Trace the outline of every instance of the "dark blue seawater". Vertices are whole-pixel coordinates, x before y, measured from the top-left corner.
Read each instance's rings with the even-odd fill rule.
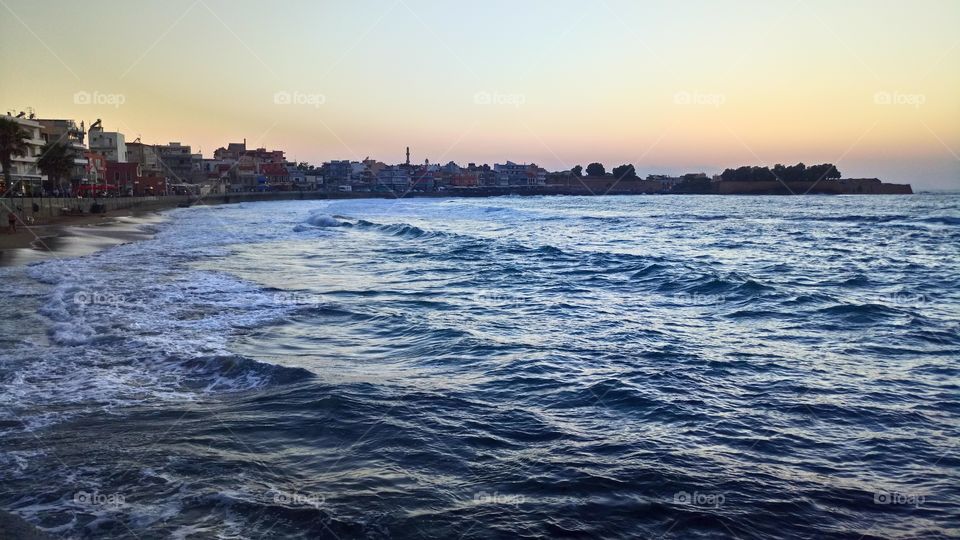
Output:
[[[79,257],[0,269],[0,506],[59,536],[84,538],[851,538],[960,538],[960,194],[929,194],[897,197],[580,197],[417,200],[304,201],[189,208],[170,212],[153,237]]]

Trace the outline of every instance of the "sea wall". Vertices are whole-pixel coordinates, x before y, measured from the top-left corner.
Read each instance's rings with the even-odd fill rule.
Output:
[[[413,192],[400,194],[389,193],[300,191],[235,193],[208,195],[199,198],[188,196],[158,196],[94,198],[12,197],[0,199],[0,211],[12,208],[24,217],[39,220],[74,214],[89,214],[94,203],[103,205],[107,212],[126,209],[137,210],[157,210],[174,207],[186,203],[210,205],[264,201],[375,198],[424,197],[482,197],[512,195],[617,195],[668,193],[670,187],[659,182],[643,180],[628,180],[618,181],[610,177],[570,179],[567,183],[536,186],[517,186],[462,188],[451,188],[444,192],[426,193]],[[877,179],[843,179],[814,182],[797,182],[783,183],[775,181],[753,182],[722,181],[709,184],[701,191],[705,194],[736,195],[843,194],[913,194],[910,184],[895,184],[883,183]]]
[[[185,196],[144,196],[137,197],[99,198],[95,200],[91,198],[69,198],[39,197],[35,198],[25,197],[11,197],[0,199],[1,209],[5,211],[9,208],[13,209],[24,217],[32,217],[37,220],[73,214],[90,214],[91,207],[95,202],[104,206],[108,212],[113,210],[124,209],[142,209],[147,210],[174,207],[189,199]]]
[[[877,179],[841,179],[839,180],[824,180],[817,182],[793,182],[763,181],[759,182],[721,181],[714,184],[713,191],[718,194],[725,195],[775,195],[810,194],[913,194],[910,184],[894,184],[884,183]]]
[[[73,214],[89,214],[94,203],[104,205],[107,212],[126,209],[139,210],[157,210],[174,207],[186,203],[214,205],[221,204],[246,202],[312,199],[369,197],[378,195],[366,193],[284,192],[269,192],[267,193],[235,193],[203,196],[199,198],[188,196],[159,196],[90,198],[14,197],[0,199],[0,214],[8,208],[12,208],[25,217],[32,217],[38,220]]]

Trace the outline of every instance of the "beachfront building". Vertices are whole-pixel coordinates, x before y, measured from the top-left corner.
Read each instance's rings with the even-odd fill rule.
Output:
[[[340,186],[350,185],[353,169],[349,160],[335,160],[322,164],[323,173],[326,180],[326,185],[334,190],[338,190]]]
[[[214,151],[214,159],[218,160],[235,162],[239,160],[241,156],[246,153],[246,139],[241,143],[228,143],[227,148],[221,147]]]
[[[321,189],[324,183],[324,177],[316,172],[318,170],[314,170],[305,174],[304,179],[304,183],[301,189],[305,191],[316,191]]]
[[[440,176],[439,167],[427,165],[417,168],[413,173],[411,178],[412,186],[412,191],[421,192],[431,192],[436,190],[438,180]]]
[[[144,175],[162,175],[163,167],[159,153],[154,145],[144,144],[138,139],[133,142],[129,142],[125,143],[128,162],[138,162]]]
[[[107,159],[106,166],[106,182],[98,185],[93,185],[92,189],[84,190],[94,192],[89,195],[101,195],[124,196],[133,195],[142,176],[142,172],[139,163],[135,162],[118,162]]]
[[[168,183],[165,177],[152,175],[145,175],[134,181],[134,185],[133,196],[150,196],[165,195],[169,193]]]
[[[217,184],[211,186],[211,190],[221,190],[229,186],[229,191],[234,192],[262,191],[271,182],[270,177],[283,184],[289,184],[290,180],[286,165],[285,152],[281,150],[268,150],[264,148],[248,149],[245,140],[241,143],[231,143],[214,151],[214,160],[205,160],[198,154],[193,154],[192,163],[198,178],[215,179]]]
[[[286,164],[285,152],[281,150],[273,150],[269,151],[262,147],[254,150],[248,150],[243,154],[248,157],[252,157],[254,161],[258,164],[272,163],[279,164]]]
[[[496,185],[501,186],[522,186],[545,185],[546,181],[546,170],[539,167],[534,164],[527,165],[525,164],[521,165],[508,161],[504,164],[494,164],[494,170],[496,174]]]
[[[125,136],[119,132],[108,132],[103,130],[102,123],[99,118],[88,130],[88,145],[90,150],[105,156],[107,160],[122,163],[127,162]]]
[[[231,180],[231,176],[235,171],[235,163],[228,160],[219,159],[201,158],[199,167],[201,172],[202,180],[208,194],[223,194],[230,190]]]
[[[2,115],[4,119],[17,123],[26,135],[25,141],[27,146],[27,154],[12,156],[11,171],[11,186],[3,185],[1,193],[24,195],[40,192],[46,179],[40,172],[37,161],[42,152],[44,141],[41,134],[41,124],[35,119],[21,112],[18,116]],[[0,184],[4,181],[0,175]],[[0,165],[0,172],[2,172],[2,165]]]
[[[159,145],[155,146],[157,152],[159,156],[164,175],[170,177],[177,183],[193,183],[196,173],[200,173],[200,163],[195,163],[195,158],[190,145],[183,145],[179,142],[171,142],[166,145]]]
[[[645,178],[647,182],[655,182],[659,187],[660,191],[667,192],[672,190],[678,185],[682,183],[686,180],[707,180],[711,177],[704,173],[689,173],[681,176],[659,175],[649,175]]]
[[[61,144],[66,146],[73,157],[73,166],[67,178],[59,179],[54,182],[53,178],[47,188],[49,192],[55,195],[66,195],[70,190],[72,185],[87,183],[94,180],[89,177],[91,172],[86,155],[89,151],[84,143],[85,133],[82,124],[78,126],[75,121],[68,119],[38,119],[41,126],[41,136],[47,144]],[[93,175],[98,178],[100,176],[94,168]]]
[[[461,171],[460,173],[453,175],[450,179],[450,185],[454,187],[476,187],[480,185],[481,171]]]
[[[377,175],[376,182],[375,191],[383,192],[404,193],[408,191],[410,187],[411,179],[408,168],[400,166],[390,166],[380,170]]]
[[[94,185],[105,184],[107,180],[107,159],[101,154],[86,150],[84,156],[86,162],[85,169],[82,181],[71,185],[67,190],[70,195],[78,193],[81,185]]]
[[[322,183],[322,177],[319,173],[319,169],[317,169],[312,166],[306,167],[302,167],[292,161],[286,164],[290,179],[291,189],[301,191],[316,191]]]
[[[235,174],[231,178],[231,190],[236,192],[255,191],[257,186],[257,181],[259,173],[259,168],[254,157],[249,155],[241,155],[235,167]]]
[[[683,178],[678,176],[662,175],[648,175],[645,180],[652,182],[656,182],[660,184],[665,188],[669,189],[683,181]]]
[[[291,189],[292,183],[290,178],[290,174],[285,164],[281,163],[263,163],[260,168],[260,174],[257,181],[257,191],[287,191]]]

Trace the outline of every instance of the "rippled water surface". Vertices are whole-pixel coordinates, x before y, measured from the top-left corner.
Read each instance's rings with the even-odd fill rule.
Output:
[[[512,538],[563,537],[624,538],[943,538],[960,536],[960,368],[960,195],[892,197],[580,197],[413,200],[297,201],[180,209],[170,212],[153,237],[84,256],[0,269],[0,506],[59,536],[86,538]]]

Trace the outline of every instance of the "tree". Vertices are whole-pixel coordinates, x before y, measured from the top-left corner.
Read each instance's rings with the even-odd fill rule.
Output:
[[[841,174],[834,164],[821,164],[809,167],[806,171],[806,175],[804,179],[811,182],[817,182],[826,179],[839,179]]]
[[[618,167],[614,167],[612,172],[614,177],[618,180],[633,180],[637,179],[637,175],[635,169],[633,165],[626,164]]]
[[[62,190],[62,182],[64,178],[69,176],[73,169],[75,156],[73,150],[65,144],[57,142],[49,142],[42,148],[40,157],[38,160],[38,166],[43,173]]]
[[[12,158],[15,156],[26,156],[29,150],[26,140],[30,137],[29,133],[22,129],[18,123],[12,120],[4,118],[0,118],[0,165],[3,169],[5,190],[12,190]]]
[[[606,172],[604,166],[600,163],[592,163],[587,166],[586,171],[588,176],[593,177],[600,177],[605,176]]]
[[[768,167],[744,166],[736,169],[726,169],[721,175],[721,181],[751,182],[770,181],[774,181],[778,178]]]
[[[577,165],[570,170],[571,174],[576,177],[582,177],[583,171],[583,167],[579,165]]]

